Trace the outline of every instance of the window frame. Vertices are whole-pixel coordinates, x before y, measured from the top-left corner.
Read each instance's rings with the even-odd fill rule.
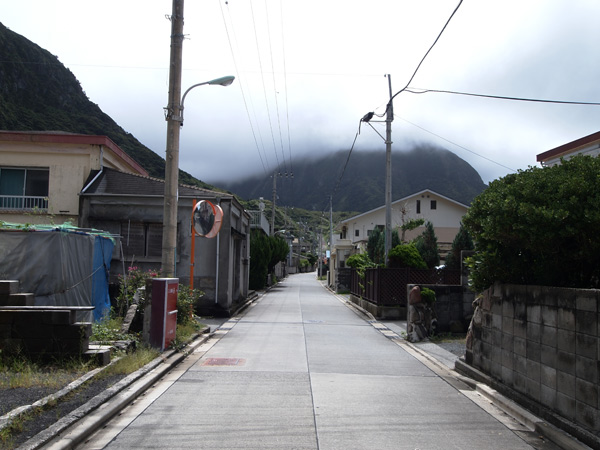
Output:
[[[48,211],[49,191],[50,171],[49,167],[21,166],[0,166],[0,210],[24,210],[26,211],[35,210]],[[3,193],[1,180],[3,171],[7,171],[22,172],[22,180],[18,180],[21,186],[11,190],[20,190],[20,194],[16,193]],[[46,176],[41,178],[41,182],[45,184],[45,189],[41,189],[43,195],[32,195],[39,194],[40,181],[35,182],[32,175],[28,178],[28,172],[43,172]],[[11,186],[7,184],[6,188]]]

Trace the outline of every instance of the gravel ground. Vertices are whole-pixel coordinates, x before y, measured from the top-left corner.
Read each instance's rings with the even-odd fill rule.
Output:
[[[436,346],[437,345],[459,357],[464,355],[466,349],[464,340],[458,340],[460,341],[446,342],[436,342]]]
[[[10,449],[18,446],[56,422],[59,419],[70,413],[126,376],[127,375],[113,375],[104,377],[96,377],[84,384],[55,403],[49,405],[41,411],[34,413],[30,419],[23,421],[22,431],[13,433],[10,441],[5,443],[0,440],[0,449]],[[31,404],[59,390],[69,384],[73,380],[66,377],[64,385],[57,388],[42,388],[38,387],[9,389],[0,389],[0,416],[19,406]]]

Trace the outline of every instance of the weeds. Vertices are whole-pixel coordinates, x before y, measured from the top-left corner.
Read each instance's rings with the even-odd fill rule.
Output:
[[[176,350],[180,350],[197,334],[203,330],[206,326],[197,322],[198,321],[193,320],[185,324],[178,324],[176,330],[176,336],[169,347]]]
[[[121,375],[127,375],[134,372],[158,357],[160,353],[158,350],[147,347],[140,347],[133,352],[129,352],[104,370],[103,369],[102,376]]]
[[[19,353],[8,355],[0,353],[0,389],[6,389],[40,387],[57,388],[69,383],[91,369],[92,363],[76,358],[60,359],[58,358],[51,361],[39,361],[33,360]]]

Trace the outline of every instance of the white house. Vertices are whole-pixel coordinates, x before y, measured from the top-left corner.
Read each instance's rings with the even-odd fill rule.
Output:
[[[462,218],[466,213],[469,206],[428,189],[421,191],[398,200],[392,203],[392,228],[396,230],[411,219],[422,219],[433,224],[439,247],[442,256],[449,250],[454,239],[460,228]],[[340,283],[338,279],[338,269],[344,268],[346,259],[353,254],[366,251],[368,239],[373,230],[377,228],[385,230],[385,205],[342,221],[338,227],[339,233],[333,236],[333,250],[331,255],[329,284],[337,287]],[[406,241],[410,241],[424,232],[424,225],[406,232],[404,237]],[[398,230],[400,237],[402,237],[402,231]]]
[[[579,154],[597,157],[600,153],[600,131],[578,139],[542,153],[537,155],[537,161],[543,166],[553,166],[559,164],[562,157],[563,158],[568,159],[574,155]]]
[[[427,189],[392,202],[392,229],[398,228],[411,219],[422,219],[433,224],[439,244],[451,244],[459,229],[462,218],[469,208],[468,206],[431,190]],[[385,229],[385,214],[386,210],[385,205],[347,219],[341,222],[341,230],[339,238],[343,240],[350,240],[357,250],[366,248],[366,243],[372,231],[376,228]],[[414,230],[406,232],[405,239],[412,240],[423,232],[424,225]]]

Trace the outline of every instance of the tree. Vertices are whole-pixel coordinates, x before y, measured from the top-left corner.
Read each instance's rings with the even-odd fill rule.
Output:
[[[459,230],[452,243],[452,247],[446,258],[445,264],[448,269],[456,270],[460,269],[461,265],[461,251],[466,250],[473,250],[474,246],[473,241],[469,233],[465,228],[463,224],[461,223]]]
[[[434,228],[432,222],[426,222],[424,231],[415,241],[415,245],[427,265],[428,268],[432,269],[440,264],[440,259],[438,246]]]
[[[406,231],[409,231],[418,228],[418,227],[423,225],[425,221],[422,218],[418,219],[410,219],[406,221],[405,222],[403,217],[403,223],[400,228],[402,230],[401,241],[402,242],[406,242],[405,237]]]
[[[368,238],[367,245],[367,253],[370,260],[377,264],[383,264],[385,247],[384,249],[385,237],[383,232],[378,228],[374,228]]]
[[[269,236],[269,244],[271,248],[271,258],[268,266],[269,274],[273,271],[276,264],[280,262],[285,260],[289,252],[289,247],[285,239],[280,236]]]
[[[261,230],[253,229],[251,233],[250,242],[250,258],[249,281],[249,288],[255,290],[259,290],[264,288],[267,282],[268,266],[272,256],[272,250],[269,244],[268,237]]]
[[[463,221],[465,226],[475,241],[475,255],[469,259],[472,287],[478,291],[486,289],[495,282],[522,284],[534,284],[566,287],[597,288],[600,280],[600,240],[598,233],[600,226],[600,159],[587,156],[577,156],[559,165],[542,168],[533,167],[494,181],[473,202]]]
[[[379,228],[375,228],[371,233],[368,239],[367,246],[367,253],[369,258],[377,265],[386,265],[385,256],[385,232]],[[400,244],[400,241],[397,229],[393,229],[391,235],[391,249]]]
[[[250,289],[262,289],[266,284],[268,274],[272,272],[277,263],[286,259],[289,251],[288,245],[284,239],[279,236],[266,236],[262,231],[254,229],[251,234],[250,245],[250,251],[251,255],[250,262],[249,285]]]

